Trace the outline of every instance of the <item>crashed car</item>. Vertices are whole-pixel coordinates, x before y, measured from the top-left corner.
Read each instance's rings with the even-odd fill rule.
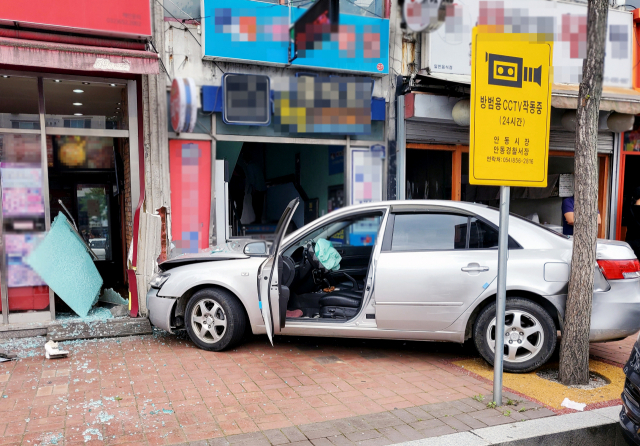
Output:
[[[504,351],[504,370],[511,372],[527,372],[544,364],[553,353],[562,324],[570,270],[573,239],[511,214],[509,225],[509,251],[505,332],[495,333],[495,308],[499,211],[483,205],[463,202],[418,200],[373,203],[347,207],[328,214],[286,236],[286,230],[299,202],[293,199],[281,216],[272,246],[257,240],[235,240],[204,253],[180,256],[161,263],[146,298],[151,323],[169,332],[185,329],[193,342],[202,349],[220,351],[238,343],[246,330],[265,335],[273,342],[273,335],[319,336],[461,342],[472,338],[481,356],[492,364],[496,340]],[[640,330],[640,263],[625,242],[598,240],[590,340],[598,342],[620,339]]]

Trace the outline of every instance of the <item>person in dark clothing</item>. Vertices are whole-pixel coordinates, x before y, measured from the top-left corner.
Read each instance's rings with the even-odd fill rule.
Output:
[[[631,198],[631,201],[624,216],[624,224],[626,225],[627,229],[625,240],[631,247],[638,258],[640,258],[640,187],[636,187]]]
[[[574,196],[563,198],[562,205],[562,213],[563,217],[562,219],[563,235],[573,235],[574,215]],[[598,210],[597,222],[597,226],[601,225],[601,218]]]

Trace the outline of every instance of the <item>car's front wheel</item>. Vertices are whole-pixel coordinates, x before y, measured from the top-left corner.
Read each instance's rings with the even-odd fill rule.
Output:
[[[506,303],[505,320],[505,331],[501,333],[496,333],[496,306],[495,301],[487,306],[479,313],[474,326],[474,342],[479,353],[488,363],[493,364],[494,360],[494,347],[497,341],[504,351],[503,370],[508,372],[523,373],[531,371],[541,366],[547,362],[555,349],[557,338],[557,330],[553,320],[546,310],[536,303],[530,300],[521,298],[508,298]]]
[[[235,296],[225,290],[214,288],[208,288],[196,291],[187,304],[185,311],[185,325],[190,338],[200,348],[211,351],[221,351],[234,345],[240,341],[244,333],[246,325],[246,318],[241,304]]]

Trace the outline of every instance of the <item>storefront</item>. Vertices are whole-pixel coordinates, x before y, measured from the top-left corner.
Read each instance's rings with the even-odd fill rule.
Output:
[[[165,61],[174,82],[184,80],[202,92],[194,102],[201,102],[191,129],[186,131],[168,122],[169,156],[168,171],[171,187],[171,203],[167,255],[196,251],[234,237],[270,238],[287,203],[295,197],[303,200],[292,221],[299,227],[339,207],[364,201],[381,200],[386,197],[386,101],[384,97],[382,77],[389,72],[389,20],[381,2],[372,4],[373,12],[344,0],[340,2],[340,28],[325,28],[316,34],[333,32],[314,43],[312,33],[305,36],[296,25],[295,51],[290,45],[288,24],[296,21],[307,11],[308,5],[265,4],[259,1],[239,0],[232,4],[224,0],[206,0],[193,9],[204,19],[185,24],[192,32],[183,40],[181,31],[169,27],[164,36],[173,46]],[[225,76],[248,79],[254,76],[270,83],[266,109],[244,108],[231,120],[232,102],[222,93]],[[203,201],[197,213],[187,206],[187,189],[175,190],[187,164],[195,179],[189,195]],[[254,29],[233,26],[243,20],[264,24]],[[194,61],[189,55],[203,53],[202,60]],[[198,157],[185,162],[185,153]],[[211,205],[203,205],[208,196]],[[169,108],[175,108],[168,97]]]
[[[0,40],[0,135],[0,179],[2,183],[0,214],[0,280],[2,323],[9,324],[50,321],[56,318],[56,313],[72,312],[65,304],[27,264],[25,259],[42,239],[57,215],[63,212],[92,252],[95,265],[106,288],[112,288],[125,299],[130,298],[128,271],[132,264],[129,250],[138,242],[133,222],[139,205],[141,190],[141,82],[143,76],[158,73],[158,55],[144,51],[144,40],[151,35],[149,4],[143,1],[121,2],[103,6],[80,0],[66,18],[53,12],[49,2],[0,12],[0,19],[12,19],[17,29],[7,28]],[[62,249],[52,263],[65,263],[65,254]],[[30,31],[17,31],[18,22]],[[109,38],[87,37],[108,34]]]
[[[425,122],[423,116],[411,115],[416,110],[405,106],[405,112],[410,114],[406,122],[406,136],[404,198],[409,199],[446,199],[475,202],[497,207],[499,202],[499,187],[479,186],[470,185],[468,180],[469,158],[469,139],[468,128],[453,124]],[[549,171],[547,188],[512,188],[511,199],[511,212],[561,231],[562,221],[562,201],[564,197],[571,196],[574,168],[575,133],[561,129],[561,118],[566,111],[554,109],[552,113],[552,126],[549,143],[550,150],[548,163]],[[599,229],[598,237],[606,237],[611,185],[611,164],[614,147],[614,132],[601,131],[598,140],[599,178],[598,205],[603,223]],[[423,98],[416,95],[407,101],[419,107]]]

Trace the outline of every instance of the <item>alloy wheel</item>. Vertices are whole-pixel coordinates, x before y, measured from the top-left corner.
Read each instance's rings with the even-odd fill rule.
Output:
[[[221,305],[213,299],[202,299],[193,309],[191,315],[191,322],[194,333],[204,342],[209,343],[214,343],[220,341],[226,332],[227,326],[227,317]]]
[[[495,353],[496,337],[501,338],[503,342],[504,356],[504,360],[513,363],[523,362],[529,360],[537,355],[542,350],[544,343],[544,331],[542,326],[538,320],[531,314],[525,311],[519,310],[507,310],[505,314],[505,330],[503,334],[496,334],[496,318],[494,317],[488,326],[486,336],[487,342],[492,352]]]

